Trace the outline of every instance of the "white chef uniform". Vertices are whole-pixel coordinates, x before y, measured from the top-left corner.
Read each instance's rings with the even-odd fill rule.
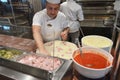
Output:
[[[120,0],[117,1],[117,0],[114,2],[114,10],[120,11]]]
[[[67,27],[68,27],[68,23],[66,19],[66,16],[62,13],[59,11],[56,18],[55,19],[51,19],[47,14],[47,13],[46,9],[43,10],[38,12],[34,15],[33,20],[33,24],[31,25],[36,25],[41,27],[41,32],[44,42],[47,42],[55,39],[60,40],[61,38],[60,33],[61,35],[62,30]]]
[[[83,20],[84,20],[83,11],[82,12],[82,7],[75,2],[76,1],[71,0],[67,0],[67,1],[62,3],[60,9],[66,16],[69,21],[70,29],[70,33],[75,33],[73,32],[79,31],[80,23],[78,22]],[[78,20],[79,20],[80,21],[78,21]]]

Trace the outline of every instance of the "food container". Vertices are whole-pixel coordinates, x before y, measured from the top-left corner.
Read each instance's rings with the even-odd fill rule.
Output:
[[[16,61],[23,64],[28,65],[33,67],[42,69],[47,71],[51,73],[53,73],[54,71],[54,73],[62,66],[63,62],[64,61],[60,59],[60,58],[48,56],[38,54],[32,53],[28,53],[30,54],[23,54],[16,58]]]
[[[82,45],[83,46],[88,46],[96,48],[100,48],[105,50],[109,52],[111,52],[112,44],[113,46],[113,41],[110,39],[106,37],[98,35],[89,35],[87,36],[86,36],[81,39]]]
[[[63,78],[67,77],[66,73],[69,71],[71,71],[72,60],[66,60],[62,59],[63,64],[58,68],[54,69],[56,70],[51,71],[45,70],[40,68],[34,67],[21,63],[17,62],[18,61],[9,60],[2,58],[0,58],[0,66],[1,64],[0,69],[1,69],[0,74],[3,75],[4,75],[12,79],[17,80],[25,80],[29,78],[29,80],[63,80]]]
[[[85,77],[93,79],[96,79],[104,77],[105,75],[109,73],[112,67],[113,58],[111,54],[110,54],[106,51],[102,49],[90,47],[82,47],[82,55],[83,53],[82,57],[85,57],[83,55],[87,53],[91,53],[103,56],[105,58],[106,58],[107,61],[105,67],[103,68],[99,68],[97,69],[84,66],[78,63],[75,59],[75,57],[79,54],[78,50],[74,50],[76,51],[72,54],[73,65],[76,71]],[[109,65],[107,64],[109,61]],[[96,63],[98,63],[97,61]],[[90,56],[89,57],[90,59]]]
[[[0,46],[0,58],[9,59],[11,60],[20,55],[23,54],[23,51],[13,48],[2,46]]]
[[[67,77],[66,73],[68,73],[68,72],[73,70],[71,70],[72,64],[72,60],[67,60],[59,58],[58,59],[60,60],[61,64],[58,68],[56,68],[53,70],[48,70],[50,71],[43,69],[32,66],[21,63],[16,60],[19,60],[25,56],[30,55],[35,53],[31,53],[20,50],[17,51],[19,51],[23,53],[23,54],[16,56],[15,57],[11,59],[7,59],[3,58],[0,57],[0,75],[3,75],[12,79],[17,80],[25,80],[29,78],[31,80],[63,80],[63,78]],[[13,50],[18,50],[13,48],[2,46],[0,46],[1,49],[4,49],[2,48],[10,50],[12,49]],[[36,54],[34,55],[44,56],[46,55],[42,55]],[[49,56],[47,57],[53,58],[51,55],[51,57]],[[55,56],[54,58],[56,58]]]

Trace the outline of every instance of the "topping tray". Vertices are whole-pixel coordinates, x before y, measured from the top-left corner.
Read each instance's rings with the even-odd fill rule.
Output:
[[[16,73],[16,76],[15,74],[16,72],[21,74],[26,74],[31,76],[34,77],[44,80],[52,80],[54,78],[56,80],[58,80],[62,78],[70,67],[71,67],[72,61],[70,60],[68,60],[56,57],[50,56],[46,56],[38,54],[32,53],[30,53],[23,51],[8,47],[2,46],[0,46],[0,49],[15,50],[20,51],[21,53],[21,55],[16,56],[11,59],[8,59],[0,57],[0,70],[1,70],[0,74],[2,73],[3,75],[2,69],[3,71],[4,69],[1,68],[5,67],[3,68],[9,68],[5,70],[8,71],[6,70],[10,69],[12,70],[15,71],[15,73],[12,73],[11,71],[11,75],[13,74],[17,77],[14,79],[18,78]],[[46,60],[51,60],[51,64],[49,61],[49,63],[45,62],[46,64],[44,66],[48,68],[46,70],[46,68],[44,69],[40,68],[39,65],[37,65],[38,67],[35,66],[34,61],[32,61],[32,64],[34,64],[34,66],[23,64],[21,60],[25,58],[25,57],[29,55],[30,57],[31,55],[36,58],[37,58],[37,59],[39,63],[39,60],[38,59],[43,60],[41,59]],[[51,68],[52,65],[53,66],[52,62],[56,65],[54,66],[58,66],[57,67]],[[4,75],[7,76],[9,76],[9,73],[5,73]],[[42,67],[43,65],[43,64],[41,65]],[[47,66],[50,65],[51,65],[51,66]],[[37,62],[36,60],[35,62]],[[58,76],[59,75],[61,76]]]
[[[49,71],[51,73],[55,72],[54,73],[60,68],[60,67],[63,63],[64,61],[62,59],[55,57],[47,56],[33,53],[27,53],[29,54],[25,53],[27,54],[23,54],[17,57],[16,60],[17,62],[28,65],[34,67]]]
[[[0,46],[0,57],[6,59],[13,59],[13,58],[22,54],[23,54],[23,51],[16,49],[8,47],[2,46]]]

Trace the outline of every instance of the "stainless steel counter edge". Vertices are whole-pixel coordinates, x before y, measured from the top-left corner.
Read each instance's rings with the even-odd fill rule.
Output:
[[[73,66],[71,66],[72,64],[72,60],[67,60],[61,68],[61,69],[58,70],[54,76],[52,80],[62,80],[62,79],[67,71]]]
[[[0,74],[10,78],[12,79],[19,80],[42,80],[44,79],[37,78],[33,76],[20,72],[17,71],[6,67],[0,66]],[[64,66],[62,66],[60,70],[58,70],[52,79],[53,80],[61,80],[67,71],[70,67],[72,63],[72,60],[68,60],[68,62],[67,60],[65,64],[64,62]]]
[[[34,77],[27,74],[22,73],[14,70],[12,69],[7,68],[2,66],[0,66],[0,74],[13,79],[18,80],[41,80],[43,79],[39,79]]]

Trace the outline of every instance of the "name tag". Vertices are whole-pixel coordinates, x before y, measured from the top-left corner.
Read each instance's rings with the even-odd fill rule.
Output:
[[[47,24],[48,27],[52,27],[52,25],[51,24]]]

